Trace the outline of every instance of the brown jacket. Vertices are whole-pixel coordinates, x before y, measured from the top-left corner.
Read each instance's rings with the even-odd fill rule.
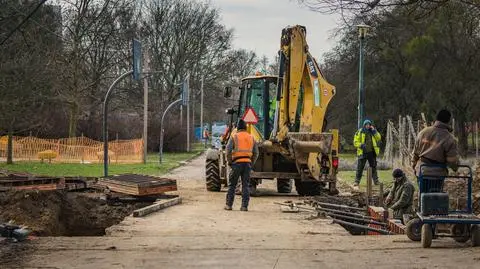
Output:
[[[418,161],[429,164],[445,164],[455,170],[457,169],[458,162],[457,141],[451,133],[451,129],[450,126],[437,120],[434,125],[423,129],[419,134],[415,142],[413,154],[412,165],[414,167],[416,166]],[[418,171],[418,166],[416,170]]]

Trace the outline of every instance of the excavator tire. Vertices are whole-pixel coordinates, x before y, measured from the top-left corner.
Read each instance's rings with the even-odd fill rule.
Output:
[[[208,191],[217,192],[221,191],[221,182],[219,170],[219,164],[218,160],[207,160],[206,163],[206,187]]]
[[[312,196],[319,195],[323,186],[320,182],[308,181],[302,181],[298,179],[296,180],[295,181],[295,185],[298,195],[303,196]]]
[[[291,180],[285,179],[277,179],[277,192],[280,193],[291,193],[292,189],[292,184]]]

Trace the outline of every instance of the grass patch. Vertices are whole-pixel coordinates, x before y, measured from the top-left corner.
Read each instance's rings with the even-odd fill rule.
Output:
[[[15,163],[12,165],[8,165],[4,163],[0,163],[0,169],[5,169],[9,171],[33,173],[37,175],[56,176],[85,176],[98,177],[103,176],[103,164],[84,164],[50,163],[30,162],[20,161]],[[171,169],[179,166],[181,162],[189,159],[195,156],[201,152],[204,149],[200,147],[193,147],[192,152],[172,153],[164,153],[162,165],[160,167],[158,154],[149,154],[147,157],[147,163],[129,164],[119,164],[111,163],[109,166],[109,175],[128,173],[151,175],[158,176],[167,172]]]
[[[383,182],[384,186],[384,189],[389,188],[393,185],[392,171],[390,170],[377,170],[380,182]],[[339,171],[338,175],[339,179],[344,182],[353,185],[355,180],[356,172],[357,171]],[[366,170],[365,170],[362,177],[360,184],[360,188],[366,188]]]
[[[354,162],[355,161],[356,163],[357,157],[356,153],[341,153],[340,152],[339,157],[342,160],[346,160],[350,162]]]

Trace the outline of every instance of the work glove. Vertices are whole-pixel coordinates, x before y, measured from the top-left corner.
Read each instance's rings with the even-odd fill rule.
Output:
[[[391,203],[392,199],[391,197],[387,197],[385,200],[385,204],[388,205]]]
[[[362,150],[365,150],[366,149],[366,145],[365,144],[361,144],[361,146],[360,146]]]

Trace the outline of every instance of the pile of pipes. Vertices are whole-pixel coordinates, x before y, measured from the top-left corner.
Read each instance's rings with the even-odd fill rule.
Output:
[[[306,206],[300,206],[293,203],[275,203],[277,204],[306,211],[316,212],[318,217],[323,216],[330,217],[333,221],[333,223],[337,223],[343,227],[353,235],[366,235],[369,231],[384,235],[389,235],[394,234],[388,230],[388,223],[374,219],[374,217],[368,215],[368,212],[366,208],[355,207],[339,204],[320,202],[313,199],[310,199],[305,201]]]
[[[333,219],[333,223],[339,224],[351,233],[355,235],[365,234],[369,231],[375,232],[379,234],[386,235],[393,234],[387,230],[388,224],[375,219],[371,216],[369,216],[366,208],[351,207],[349,206],[338,204],[334,204],[319,202],[311,199],[306,202],[315,209],[318,213],[323,214]],[[375,228],[371,226],[380,227],[382,228]]]

